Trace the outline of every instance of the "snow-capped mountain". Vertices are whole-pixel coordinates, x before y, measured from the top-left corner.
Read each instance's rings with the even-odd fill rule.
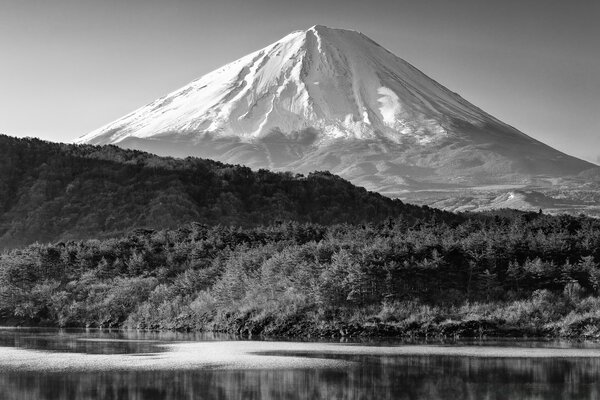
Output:
[[[78,143],[111,144],[150,151],[164,155],[208,157],[258,168],[281,169],[304,173],[313,170],[329,170],[368,188],[387,193],[397,193],[409,188],[528,183],[540,178],[575,174],[592,167],[589,163],[570,157],[535,140],[496,119],[438,83],[359,32],[314,26],[304,31],[297,31],[266,47],[222,67],[100,129],[79,138]]]

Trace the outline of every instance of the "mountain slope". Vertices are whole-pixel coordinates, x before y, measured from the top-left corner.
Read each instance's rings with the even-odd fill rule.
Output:
[[[261,168],[288,170],[301,173],[327,169],[369,189],[392,194],[408,189],[471,186],[490,184],[527,184],[541,177],[559,177],[580,173],[593,165],[557,151],[503,123],[436,82],[359,32],[315,26],[305,31],[297,31],[266,47],[199,78],[186,86],[78,139],[78,143],[111,144],[175,156],[196,155]]]
[[[369,192],[329,173],[313,173],[306,177],[287,173],[275,173],[264,170],[253,172],[249,168],[194,158],[182,160],[161,157],[137,151],[124,150],[114,146],[69,145],[45,142],[37,139],[19,139],[0,135],[0,248],[13,247],[37,241],[53,241],[122,235],[134,228],[169,228],[193,221],[209,224],[248,226],[289,220],[327,224],[347,222],[359,223],[376,222],[401,215],[407,218],[442,216],[451,220],[457,218],[451,214],[410,205]]]

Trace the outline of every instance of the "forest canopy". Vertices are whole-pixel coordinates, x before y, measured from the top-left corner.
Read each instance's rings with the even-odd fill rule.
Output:
[[[377,222],[402,215],[412,215],[416,218],[437,215],[454,218],[452,214],[405,204],[355,186],[339,177],[326,172],[315,172],[305,176],[285,172],[277,173],[264,170],[254,171],[246,167],[197,158],[176,159],[110,146],[75,145],[55,143],[29,138],[21,139],[0,135],[0,249],[15,247],[36,242],[48,242],[76,239],[118,237],[135,228],[174,228],[193,221],[209,224],[251,226],[289,220],[326,224],[350,222],[356,223]]]
[[[119,327],[146,329],[218,330],[246,334],[295,335],[383,334],[388,335],[475,335],[483,333],[514,335],[552,335],[597,337],[600,333],[600,221],[588,218],[505,211],[464,217],[464,221],[453,225],[437,221],[412,221],[401,217],[376,224],[322,226],[317,224],[283,223],[245,229],[232,227],[190,224],[174,230],[139,230],[120,238],[32,245],[22,249],[4,252],[0,257],[0,317],[5,321],[62,326]]]

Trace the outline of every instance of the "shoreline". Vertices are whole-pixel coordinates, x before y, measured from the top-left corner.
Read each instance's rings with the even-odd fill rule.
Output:
[[[308,324],[301,324],[286,326],[279,326],[275,329],[259,329],[249,321],[245,321],[236,326],[217,324],[211,324],[207,327],[201,328],[186,326],[168,328],[159,326],[151,327],[103,326],[66,326],[62,327],[55,324],[14,322],[7,324],[0,322],[0,329],[25,329],[32,328],[73,329],[89,329],[122,331],[190,333],[224,335],[243,339],[262,338],[269,339],[296,340],[350,339],[357,340],[382,339],[419,340],[500,339],[561,339],[573,341],[600,341],[598,335],[588,335],[581,329],[578,334],[565,335],[558,329],[545,326],[517,326],[501,325],[497,321],[483,320],[454,321],[449,320],[441,323],[364,323],[366,324],[337,322],[315,326]]]

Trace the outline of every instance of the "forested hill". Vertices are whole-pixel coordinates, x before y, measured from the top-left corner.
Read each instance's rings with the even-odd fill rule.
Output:
[[[73,145],[54,143],[29,138],[21,139],[0,135],[0,248],[16,247],[36,241],[47,242],[121,235],[135,228],[169,228],[193,221],[209,224],[250,226],[288,220],[326,224],[349,222],[357,223],[381,221],[391,217],[403,216],[411,220],[438,218],[450,220],[459,218],[452,214],[405,204],[365,190],[327,172],[316,172],[306,176],[260,170],[255,172],[246,167],[195,158],[179,159],[160,157],[147,153],[122,149],[112,146]]]
[[[403,217],[380,224],[322,226],[317,224],[284,223],[252,228],[244,228],[188,224],[176,230],[137,230],[121,238],[34,245],[0,253],[0,324],[52,325],[56,326],[229,331],[236,334],[305,336],[360,335],[447,337],[494,335],[539,337],[552,335],[600,340],[600,219],[507,211],[484,215],[464,215],[464,222],[452,226],[434,221],[408,225]]]

